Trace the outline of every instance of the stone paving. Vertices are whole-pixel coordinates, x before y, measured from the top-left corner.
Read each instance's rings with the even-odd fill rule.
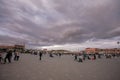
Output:
[[[104,59],[106,58],[94,60],[87,60],[82,63],[74,61],[74,57],[70,55],[64,55],[60,57],[56,56],[55,56],[52,58],[45,54],[41,61],[39,60],[39,56],[35,55],[25,54],[21,54],[20,56],[20,60],[18,61],[12,61],[12,63],[2,64],[0,64],[0,80],[120,80],[120,56],[118,59],[118,57],[110,59]]]

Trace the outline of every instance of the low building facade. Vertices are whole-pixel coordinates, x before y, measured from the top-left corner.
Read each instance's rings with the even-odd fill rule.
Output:
[[[86,48],[85,51],[87,54],[95,54],[99,53],[104,54],[120,54],[120,48],[105,49],[95,48]]]

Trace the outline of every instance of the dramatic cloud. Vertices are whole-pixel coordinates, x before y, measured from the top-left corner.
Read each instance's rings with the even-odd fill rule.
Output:
[[[115,47],[116,42],[120,40],[120,0],[91,0],[93,1],[87,0],[37,0],[0,0],[0,44],[16,44],[25,43],[25,44],[35,48],[38,47],[50,47],[60,46],[65,49],[66,46],[68,50],[68,46],[73,48],[81,48],[83,45],[83,48],[87,47],[91,47],[89,45],[90,43],[92,48],[93,47],[102,47],[103,49],[103,45],[107,44],[107,46],[110,47]],[[90,41],[89,44],[87,42]],[[108,46],[109,43],[110,46]],[[71,47],[73,46],[75,46],[75,47]]]

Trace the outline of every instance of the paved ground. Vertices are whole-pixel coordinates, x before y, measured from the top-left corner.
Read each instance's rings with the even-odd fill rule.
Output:
[[[39,61],[39,57],[37,56],[32,55],[28,54],[22,54],[20,60],[21,61],[16,62],[14,61],[10,64],[0,64],[0,80],[120,80],[120,58],[108,59],[98,59],[94,61],[85,61],[82,63],[77,62],[73,60],[74,58],[72,56],[68,55],[59,57],[57,56],[53,58],[48,57],[47,55],[43,57],[42,61]]]

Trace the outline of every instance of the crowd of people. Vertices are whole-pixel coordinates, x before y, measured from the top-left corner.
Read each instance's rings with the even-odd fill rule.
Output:
[[[74,54],[74,60],[80,62],[82,62],[86,60],[86,59],[89,60],[93,60],[100,59],[104,57],[104,58],[109,59],[116,57],[120,57],[120,54],[113,54],[115,53],[109,54],[101,54],[97,53],[93,54],[83,54],[79,53],[81,54]]]
[[[76,53],[72,53],[73,58],[74,56],[74,61],[81,62],[85,61],[86,60],[93,60],[100,59],[104,57],[107,59],[110,59],[116,57],[120,57],[120,54],[101,54],[97,53],[93,54],[80,53],[74,54]],[[12,60],[17,61],[19,61],[20,53],[18,50],[9,50],[5,51],[0,51],[0,63],[2,64],[11,63]],[[55,53],[43,51],[31,51],[30,53],[33,55],[39,55],[39,60],[42,60],[43,54],[48,54],[49,56],[49,57],[53,58],[55,56],[59,56],[59,57],[63,55],[64,55],[66,54],[59,53]]]
[[[15,61],[18,61],[19,60],[19,56],[20,52],[16,50],[13,51],[13,50],[2,51],[1,49],[0,54],[0,63],[2,64],[11,63],[12,59]]]
[[[55,56],[61,56],[63,54],[59,53],[55,53],[43,51],[34,51],[34,50],[30,52],[32,55],[39,55],[39,60],[42,60],[42,56],[46,54],[50,55],[48,56],[52,58],[53,58],[55,54]]]
[[[75,53],[66,54],[62,53],[56,53],[41,51],[32,51],[31,54],[35,55],[39,55],[39,60],[43,60],[42,59],[43,54],[48,54],[49,56],[49,57],[53,58],[55,56],[59,56],[59,57],[63,55],[71,55],[72,54],[73,58],[74,56],[74,61],[81,62],[85,61],[86,60],[94,60],[103,58],[110,59],[116,57],[120,57],[120,54],[116,54],[112,53],[108,54],[109,53],[105,54],[94,53],[90,54],[82,53],[76,53],[78,54]]]

